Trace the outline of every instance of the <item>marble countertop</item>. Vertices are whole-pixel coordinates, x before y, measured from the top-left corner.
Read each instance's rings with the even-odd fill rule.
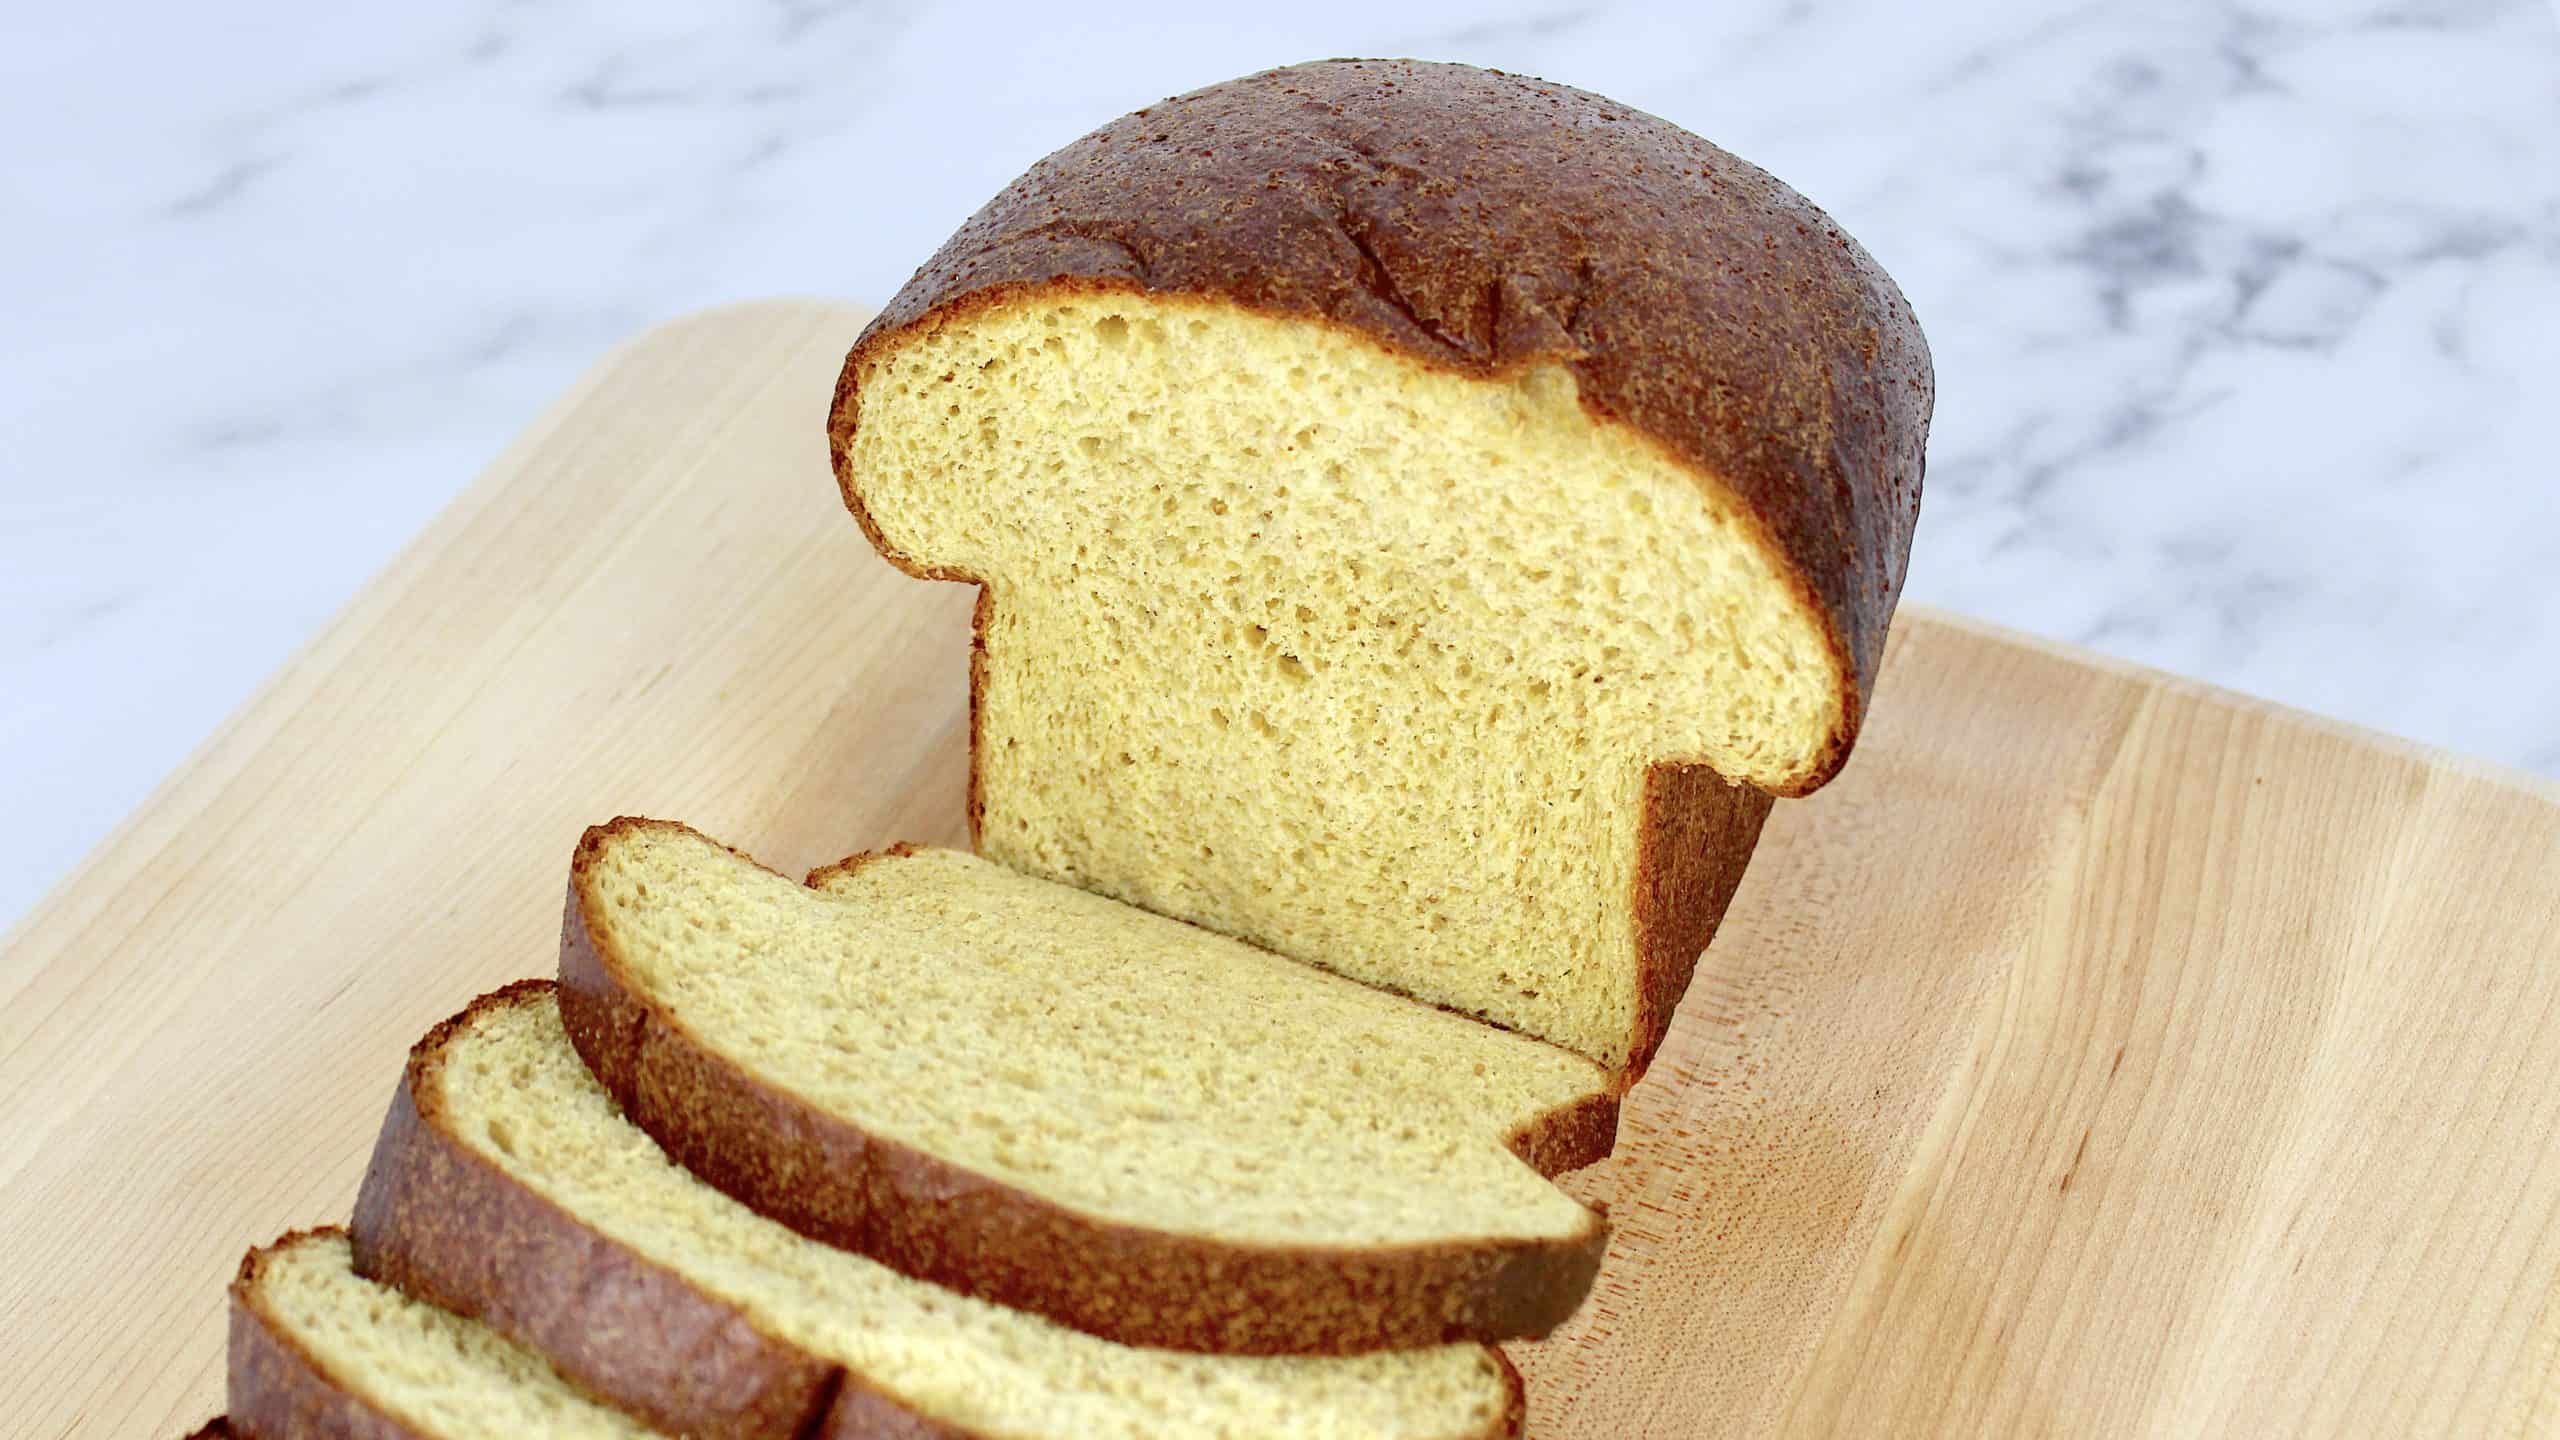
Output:
[[[1941,396],[1909,596],[2506,763],[2560,775],[2560,11],[2547,0],[2184,0],[1912,6],[1888,0],[1748,0],[1698,7],[1532,0],[1275,6],[1229,21],[1207,6],[1116,6],[1113,21],[1060,25],[1056,6],[791,0],[762,5],[491,3],[428,7],[260,0],[238,7],[58,6],[11,20],[0,130],[15,137],[0,238],[10,326],[0,369],[8,454],[0,499],[0,924],[19,915],[577,374],[613,342],[690,308],[772,293],[882,300],[966,213],[1039,154],[1129,107],[1268,64],[1349,52],[1466,59],[1594,88],[1682,123],[1779,174],[1828,209],[1900,278],[1933,340]]]

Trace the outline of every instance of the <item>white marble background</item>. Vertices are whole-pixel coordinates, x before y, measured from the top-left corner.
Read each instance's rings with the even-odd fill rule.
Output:
[[[1504,0],[1215,6],[501,1],[427,6],[252,0],[221,6],[103,2],[13,9],[0,28],[0,257],[7,335],[0,371],[0,923],[20,913],[604,347],[658,320],[721,300],[790,292],[880,300],[979,202],[1038,154],[1128,107],[1264,65],[1331,54],[1411,54],[1501,65],[1600,90],[1689,126],[1788,178],[1862,238],[1907,287],[1936,348],[1941,403],[1910,595],[2508,763],[2560,774],[2560,13],[2546,0],[1757,1],[1679,6]]]

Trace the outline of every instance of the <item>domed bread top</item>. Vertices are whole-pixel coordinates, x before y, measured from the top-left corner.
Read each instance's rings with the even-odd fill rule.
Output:
[[[1790,796],[1818,788],[1846,759],[1875,676],[1918,510],[1934,380],[1926,342],[1906,299],[1869,254],[1808,200],[1764,171],[1664,120],[1569,86],[1455,64],[1339,59],[1270,70],[1176,97],[1112,122],[1043,159],[968,220],[888,303],[848,358],[831,425],[848,504],[864,515],[868,482],[853,442],[866,417],[865,381],[896,351],[1000,304],[1031,303],[1025,292],[1181,297],[1330,326],[1420,364],[1494,381],[1556,367],[1588,419],[1656,447],[1764,547],[1819,640],[1829,693],[1796,733],[1702,757],[1729,776]],[[875,531],[885,553],[922,573],[954,575],[952,560]],[[1550,483],[1555,477],[1527,468],[1481,481],[1504,488]]]
[[[1043,160],[966,224],[896,297],[849,355],[830,422],[843,497],[884,555],[916,574],[982,583],[973,682],[972,830],[982,854],[1576,1049],[1632,1083],[1649,1059],[1747,861],[1769,796],[1816,788],[1849,754],[1905,567],[1930,399],[1928,357],[1907,305],[1865,254],[1792,190],[1691,134],[1593,95],[1461,66],[1334,61],[1249,76],[1125,117]]]

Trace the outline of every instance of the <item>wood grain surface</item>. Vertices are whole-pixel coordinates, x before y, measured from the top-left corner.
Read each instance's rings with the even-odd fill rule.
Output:
[[[1611,1162],[1572,1182],[1612,1207],[1617,1240],[1598,1292],[1565,1333],[1515,1352],[1530,1376],[1535,1435],[1617,1439],[1765,1434],[2560,1434],[2560,798],[2551,786],[1945,617],[1906,609],[1856,761],[1820,796],[1783,805]],[[477,991],[551,967],[564,863],[583,825],[624,811],[684,818],[791,871],[884,840],[960,838],[968,594],[894,575],[835,503],[821,432],[827,394],[861,311],[785,302],[716,312],[644,336],[564,398],[0,947],[0,1415],[36,1437],[176,1435],[219,1404],[222,1285],[246,1245],[344,1215],[406,1045]]]

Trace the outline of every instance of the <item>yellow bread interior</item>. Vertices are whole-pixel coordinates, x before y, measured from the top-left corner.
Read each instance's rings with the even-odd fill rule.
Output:
[[[1507,1401],[1507,1384],[1488,1350],[1464,1345],[1340,1358],[1210,1356],[1125,1347],[906,1277],[856,1255],[800,1236],[695,1179],[634,1126],[582,1065],[546,992],[483,1010],[447,1044],[435,1084],[445,1123],[463,1144],[585,1225],[741,1311],[758,1330],[848,1368],[853,1380],[935,1420],[993,1440],[1316,1437],[1320,1440],[1418,1440],[1488,1434]]]
[[[324,1231],[290,1237],[262,1254],[251,1287],[250,1303],[269,1325],[303,1350],[338,1387],[420,1434],[444,1440],[639,1440],[659,1433],[580,1394],[539,1358],[474,1322],[355,1275],[348,1239],[342,1231]]]
[[[662,1006],[699,1042],[759,1078],[857,1126],[1090,1218],[1241,1245],[1361,1246],[1587,1236],[1597,1219],[1508,1151],[1506,1139],[1530,1120],[1608,1088],[1608,1075],[1573,1053],[1346,980],[1196,927],[950,850],[880,855],[812,890],[766,871],[681,826],[625,823],[581,869],[591,929],[633,988]]]
[[[1843,679],[1818,621],[1753,522],[1723,491],[1625,427],[1594,423],[1558,365],[1488,381],[1426,367],[1340,330],[1182,298],[1032,292],[893,340],[862,375],[847,474],[879,535],[913,565],[982,579],[990,590],[977,754],[984,854],[1558,1042],[1614,1067],[1627,1060],[1639,1005],[1634,900],[1642,777],[1653,761],[1704,762],[1728,777],[1776,789],[1813,769],[1838,725]]]

